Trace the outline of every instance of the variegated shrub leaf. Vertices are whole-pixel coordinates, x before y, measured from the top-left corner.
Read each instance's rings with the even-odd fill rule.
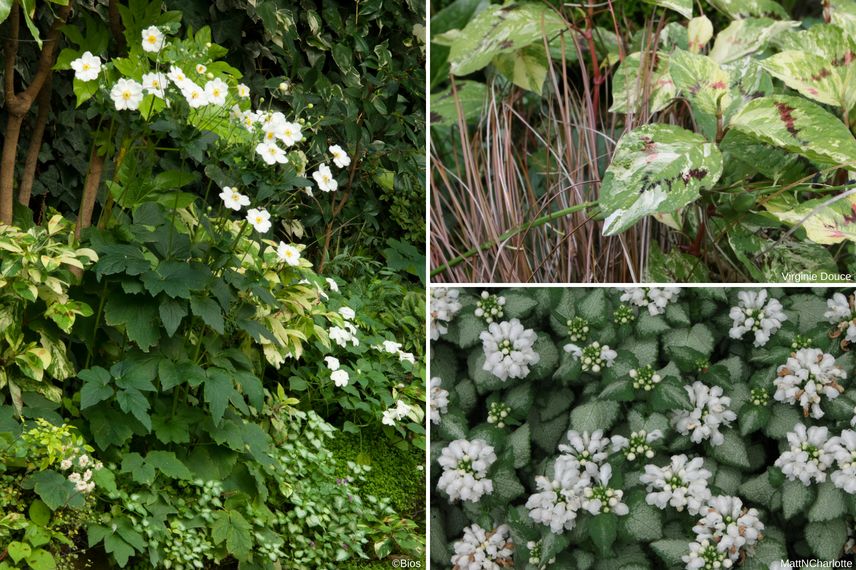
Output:
[[[778,3],[773,0],[708,0],[708,3],[732,19],[759,18],[786,19],[790,18],[787,11]]]
[[[670,9],[679,13],[687,19],[692,18],[693,8],[693,0],[644,0],[649,3]]]
[[[677,90],[691,102],[696,115],[700,113],[705,115],[704,122],[713,126],[713,133],[716,133],[716,118],[718,114],[722,114],[724,109],[730,106],[733,97],[730,88],[731,79],[728,73],[719,66],[714,60],[707,56],[677,49],[671,56],[669,71]],[[706,127],[705,133],[709,138],[712,134]]]
[[[816,104],[800,97],[779,95],[756,99],[747,104],[730,122],[730,126],[759,140],[805,157],[821,165],[856,165],[856,142],[849,130],[839,119]]]
[[[828,0],[824,3],[825,9],[825,13],[829,15],[829,21],[845,30],[850,37],[856,39],[856,0]]]
[[[790,181],[798,179],[805,175],[805,167],[807,163],[804,158],[780,148],[774,147],[736,129],[732,129],[727,131],[719,146],[726,166],[725,182],[736,181],[747,178],[759,173],[773,181]]]
[[[716,62],[723,64],[734,61],[740,58],[758,51],[764,48],[769,40],[784,31],[799,26],[799,22],[789,21],[778,21],[766,18],[735,19],[726,29],[718,33],[713,46],[709,54]]]
[[[817,25],[805,31],[782,35],[780,43],[785,49],[779,53],[762,61],[764,69],[793,89],[810,98],[822,103],[848,110],[856,103],[856,43],[839,26],[827,25]]]
[[[669,104],[676,94],[675,87],[669,73],[669,62],[668,55],[660,52],[656,53],[657,62],[650,62],[647,57],[644,66],[641,61],[641,53],[637,52],[627,56],[617,69],[613,77],[613,103],[609,111],[617,113],[640,112],[641,103],[647,98],[649,111],[653,113],[661,110]]]
[[[431,94],[430,122],[431,126],[447,126],[456,125],[458,120],[458,103],[465,121],[477,119],[480,115],[484,106],[486,91],[485,83],[463,80],[456,82],[457,102],[451,88],[443,92]]]
[[[856,242],[856,195],[851,195],[825,206],[833,197],[827,197],[800,202],[793,199],[781,199],[765,203],[766,208],[778,219],[789,224],[799,224],[805,229],[808,239],[816,243],[826,245],[840,243],[845,240]]]
[[[600,206],[606,217],[603,230],[604,235],[614,235],[625,231],[645,216],[665,212],[673,212],[691,203],[697,199],[701,190],[711,188],[722,174],[722,157],[716,145],[707,142],[702,136],[673,125],[652,124],[643,126],[625,134],[618,143],[612,161],[603,178],[600,197]]]
[[[451,74],[464,75],[480,70],[490,64],[497,55],[512,53],[538,42],[542,42],[545,35],[549,40],[566,28],[565,23],[557,13],[544,4],[538,3],[511,3],[504,5],[491,5],[471,20],[464,29],[454,34],[450,46],[449,58]]]
[[[511,53],[498,54],[494,59],[493,63],[497,70],[516,85],[524,89],[540,94],[547,75],[549,63],[546,53],[542,45],[533,44]]]
[[[713,29],[712,22],[706,16],[702,15],[693,19],[687,24],[688,50],[693,53],[698,53],[706,46],[708,42],[713,36]]]

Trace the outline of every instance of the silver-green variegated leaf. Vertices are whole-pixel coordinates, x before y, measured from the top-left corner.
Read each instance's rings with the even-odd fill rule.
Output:
[[[726,134],[718,146],[723,154],[728,179],[735,181],[750,177],[758,173],[773,181],[790,181],[803,177],[807,162],[798,155],[780,148],[774,147],[738,130],[731,129]]]
[[[656,62],[651,61],[648,56],[651,52],[646,52],[645,64],[642,63],[642,55],[639,51],[627,56],[617,69],[613,77],[613,103],[609,111],[617,113],[640,112],[643,102],[647,101],[649,112],[657,112],[666,107],[675,97],[675,87],[669,73],[669,60],[667,54],[656,52]]]
[[[722,157],[715,144],[707,142],[702,136],[676,126],[661,124],[650,124],[626,133],[618,143],[612,161],[603,178],[600,196],[600,206],[606,217],[603,229],[604,235],[614,235],[627,230],[643,217],[657,213],[673,212],[691,203],[697,199],[701,190],[711,188],[722,174]]]
[[[808,239],[816,243],[826,245],[840,243],[847,240],[856,242],[856,195],[849,195],[826,206],[834,197],[827,197],[799,202],[794,199],[779,198],[765,203],[766,208],[778,219],[791,225],[798,224],[805,229]]]
[[[542,42],[545,35],[549,40],[567,27],[561,17],[545,3],[510,3],[505,5],[491,5],[472,19],[463,30],[457,31],[448,37],[451,41],[445,43],[450,46],[449,60],[451,74],[464,75],[480,70],[490,64],[497,55],[512,53],[538,42]],[[437,37],[431,40],[437,42]]]
[[[829,0],[825,3],[825,11],[829,16],[830,23],[834,24],[844,29],[850,37],[856,39],[856,0]]]
[[[768,144],[803,156],[821,165],[853,167],[856,163],[856,141],[850,131],[839,119],[816,104],[803,98],[794,96],[777,95],[753,100],[731,119],[729,126]]]
[[[682,50],[675,50],[670,60],[669,72],[677,89],[692,102],[695,109],[715,118],[720,113],[731,104],[732,96],[730,89],[730,76],[717,62],[705,55],[695,54]]]
[[[785,34],[781,37],[780,44],[784,50],[760,62],[764,69],[793,89],[810,98],[822,103],[848,110],[856,104],[856,43],[840,27],[831,25],[816,25],[808,30],[796,33]]]
[[[645,0],[646,2],[666,8],[677,12],[687,19],[692,18],[693,8],[693,0]]]
[[[767,18],[748,18],[733,21],[727,28],[719,33],[709,54],[716,62],[723,64],[734,61],[763,49],[772,38],[789,29],[799,26],[799,22],[789,21],[778,21]]]
[[[789,18],[787,11],[778,3],[773,0],[708,0],[708,3],[732,19],[758,18],[787,19]]]

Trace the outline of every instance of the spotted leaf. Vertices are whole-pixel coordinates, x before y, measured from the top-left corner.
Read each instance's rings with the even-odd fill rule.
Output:
[[[700,190],[712,187],[722,174],[722,157],[716,145],[707,142],[702,136],[673,125],[654,124],[643,126],[627,133],[620,139],[611,163],[602,180],[600,205],[606,216],[603,231],[604,235],[613,235],[625,231],[645,216],[657,213],[672,212],[693,202],[699,197]]]
[[[732,19],[758,18],[787,19],[789,16],[786,10],[778,3],[773,0],[708,0],[708,2],[718,10]]]
[[[669,60],[667,54],[659,52],[656,55],[656,61],[650,61],[646,56],[644,64],[640,52],[629,54],[618,67],[613,77],[613,103],[609,111],[617,113],[640,112],[642,103],[647,100],[648,109],[651,113],[659,111],[666,107],[675,97],[675,86],[669,74]]]
[[[767,209],[780,220],[790,224],[800,224],[805,229],[808,239],[819,244],[835,244],[847,240],[856,242],[856,195],[850,195],[829,204],[833,197],[828,197],[800,202],[782,199],[771,201],[766,204]]]
[[[758,51],[764,48],[771,38],[775,37],[785,31],[798,26],[799,22],[789,21],[778,21],[767,18],[748,18],[733,21],[727,28],[719,33],[709,54],[716,62],[723,64],[731,62]]]
[[[693,8],[693,0],[644,0],[650,4],[658,5],[677,12],[686,18],[692,18]]]

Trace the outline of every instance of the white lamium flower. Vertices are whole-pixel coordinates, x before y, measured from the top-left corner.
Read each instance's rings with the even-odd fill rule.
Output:
[[[327,366],[329,370],[334,371],[338,370],[340,366],[340,361],[336,357],[330,356],[325,356],[324,359]]]
[[[246,218],[256,231],[260,233],[265,233],[271,229],[270,215],[268,211],[264,209],[258,209],[254,208],[248,210]]]
[[[133,80],[120,78],[112,88],[110,94],[115,106],[116,110],[137,110],[143,98],[143,89],[141,84]]]
[[[500,323],[491,323],[487,331],[480,333],[485,355],[483,370],[490,372],[502,381],[509,379],[522,378],[529,374],[529,366],[539,363],[540,357],[533,347],[537,336],[534,330],[525,328],[517,318],[510,321],[504,321]]]
[[[612,475],[612,466],[606,463],[598,468],[596,464],[590,462],[585,468],[591,480],[591,484],[583,489],[583,497],[582,508],[594,515],[611,512],[622,517],[630,512],[628,506],[622,502],[623,494],[622,490],[609,487],[609,481]]]
[[[192,108],[199,108],[207,105],[209,101],[204,89],[195,83],[187,79],[180,87],[183,96],[188,104]]]
[[[168,85],[168,78],[165,74],[157,72],[153,72],[151,73],[147,73],[142,76],[142,84],[145,91],[147,93],[163,99],[165,96],[165,90]]]
[[[620,300],[641,308],[646,308],[651,315],[658,315],[664,313],[668,304],[676,299],[681,289],[677,287],[655,288],[657,287],[645,287],[643,288],[625,288]]]
[[[689,554],[683,555],[681,559],[686,565],[686,570],[712,570],[727,569],[733,567],[733,562],[724,551],[718,550],[717,545],[708,540],[705,539],[689,543]]]
[[[349,379],[349,374],[346,370],[338,369],[331,372],[331,379],[337,387],[343,387],[348,385]]]
[[[449,401],[449,392],[442,388],[442,380],[438,377],[433,377],[430,381],[430,416],[432,423],[439,424],[441,420],[441,415],[447,412]]]
[[[483,529],[477,524],[473,524],[464,529],[464,534],[461,540],[454,542],[454,553],[451,558],[452,570],[498,570],[513,567],[513,545],[510,534],[510,528],[506,525],[502,525],[490,531]]]
[[[703,458],[696,458],[689,460],[686,455],[672,455],[670,465],[663,467],[649,464],[644,467],[645,472],[640,477],[640,481],[647,486],[646,502],[661,509],[671,506],[679,511],[687,510],[691,515],[696,515],[708,501],[711,494],[706,482],[711,476],[711,472],[703,468]]]
[[[487,476],[487,472],[497,458],[493,447],[483,440],[477,439],[470,441],[459,439],[452,442],[446,447],[442,451],[438,461],[443,470],[438,483],[438,489],[448,494],[451,503],[458,500],[476,502],[484,495],[493,493],[493,483]]]
[[[219,195],[224,204],[224,206],[235,211],[240,211],[244,206],[248,206],[250,203],[250,198],[242,194],[237,189],[226,186]]]
[[[611,441],[613,451],[621,451],[629,462],[637,459],[644,458],[650,459],[654,457],[655,453],[651,445],[655,441],[662,439],[663,435],[662,430],[654,430],[649,433],[644,430],[630,433],[630,439],[619,435],[612,436]]]
[[[298,266],[301,257],[300,252],[295,246],[288,244],[284,242],[280,242],[277,249],[277,255],[280,260],[290,266]]]
[[[772,335],[776,333],[787,319],[781,304],[777,299],[769,298],[765,288],[758,291],[742,291],[738,293],[738,306],[731,308],[729,315],[733,322],[732,327],[729,332],[731,338],[737,339],[741,338],[748,332],[754,333],[754,346],[759,347],[766,345]]]
[[[335,178],[334,178],[330,169],[326,164],[321,164],[316,171],[312,175],[320,191],[327,192],[336,191],[338,187],[338,183]]]
[[[237,85],[237,92],[239,97],[242,98],[248,98],[250,95],[250,90],[248,86],[242,83]]]
[[[837,292],[827,302],[829,310],[824,315],[831,324],[835,325],[835,331],[830,335],[834,338],[840,338],[843,336],[841,343],[845,349],[850,343],[856,343],[856,294],[850,295],[849,298],[843,294]]]
[[[93,55],[90,51],[85,51],[80,57],[72,61],[70,65],[75,72],[75,79],[85,82],[96,80],[100,73],[102,65],[100,57]]]
[[[529,511],[530,518],[537,523],[549,526],[551,531],[556,534],[561,534],[566,530],[570,530],[574,528],[578,512],[582,507],[584,489],[590,486],[590,480],[587,473],[580,471],[580,465],[572,458],[568,456],[560,456],[555,462],[553,469],[554,474],[552,479],[545,476],[536,476],[535,481],[538,492],[528,498],[525,506]]]
[[[836,462],[836,466],[837,470],[832,472],[830,478],[834,485],[839,488],[850,494],[856,494],[856,431],[850,430],[844,430],[839,437],[833,439],[832,449]]]
[[[228,85],[223,80],[216,78],[206,83],[204,87],[205,94],[209,103],[215,105],[225,105],[228,94]]]
[[[343,150],[341,146],[337,145],[332,145],[327,149],[333,159],[334,164],[339,168],[343,168],[349,166],[351,162],[351,159],[347,153]]]
[[[827,428],[815,426],[807,428],[802,424],[796,424],[793,431],[787,434],[789,449],[783,453],[775,462],[775,466],[780,468],[787,478],[791,480],[800,480],[805,486],[809,486],[812,481],[822,482],[826,480],[826,473],[835,460],[834,450],[839,446],[837,438],[830,439]]]
[[[142,49],[147,52],[158,52],[163,48],[165,41],[165,35],[155,26],[150,26],[142,31]]]
[[[280,164],[284,164],[289,163],[285,152],[274,143],[259,143],[256,147],[256,153],[261,156],[264,161],[269,165]]]
[[[454,288],[436,287],[431,289],[430,298],[430,319],[431,339],[435,341],[448,330],[448,324],[462,308],[459,298],[459,290]]]
[[[500,319],[504,316],[505,297],[496,295],[492,295],[486,291],[482,291],[474,312],[475,316],[482,319],[488,324]]]
[[[776,389],[774,397],[778,402],[797,403],[803,408],[804,415],[819,419],[825,414],[820,406],[823,396],[829,399],[837,398],[844,390],[839,381],[846,379],[847,375],[845,371],[835,364],[835,357],[816,348],[803,348],[791,354],[786,363],[778,367],[778,375],[774,382]]]
[[[725,439],[719,427],[728,427],[736,418],[736,413],[729,408],[731,401],[729,397],[723,396],[723,390],[720,386],[709,387],[701,382],[697,381],[690,386],[684,386],[694,407],[692,411],[680,410],[672,413],[671,422],[677,431],[683,435],[690,435],[693,442],[698,443],[709,439],[712,445],[721,445]]]
[[[599,373],[605,368],[611,367],[617,358],[617,352],[613,350],[607,345],[601,345],[597,340],[589,345],[583,348],[571,343],[568,344],[563,347],[564,351],[570,353],[581,362],[582,371],[587,372]]]
[[[576,431],[572,430],[567,433],[568,445],[563,444],[559,445],[559,451],[564,454],[572,457],[584,468],[591,462],[598,464],[606,459],[608,455],[607,450],[610,443],[609,438],[604,438],[602,430],[597,430],[591,433],[585,432],[581,434]]]
[[[710,499],[707,506],[699,513],[702,517],[693,529],[699,541],[707,540],[716,545],[717,549],[726,553],[730,560],[736,562],[741,558],[741,551],[745,548],[750,548],[763,537],[764,525],[760,520],[756,509],[744,507],[741,499],[733,496],[717,496]]]

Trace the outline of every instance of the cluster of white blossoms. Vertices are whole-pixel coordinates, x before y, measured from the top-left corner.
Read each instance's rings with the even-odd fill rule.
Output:
[[[732,421],[736,420],[736,413],[729,408],[731,401],[729,397],[723,395],[723,390],[720,386],[709,387],[697,380],[690,386],[684,386],[694,407],[691,411],[681,410],[672,413],[671,422],[677,431],[683,435],[689,435],[694,443],[699,443],[708,438],[713,446],[720,445],[724,442],[724,435],[719,431],[722,426],[728,427]]]
[[[822,482],[826,480],[827,472],[835,460],[835,453],[838,443],[836,438],[830,438],[827,427],[812,426],[807,428],[802,424],[796,424],[793,431],[787,434],[789,449],[783,453],[775,462],[775,466],[780,468],[786,477],[791,480],[800,480],[805,486],[809,486],[813,480],[817,482]]]
[[[558,534],[574,528],[579,511],[584,510],[594,515],[611,512],[619,516],[628,515],[629,509],[622,501],[624,491],[608,486],[612,475],[612,466],[604,462],[608,455],[606,451],[610,439],[603,437],[603,431],[598,430],[590,435],[586,432],[569,431],[567,437],[570,445],[559,445],[561,455],[556,458],[553,467],[553,477],[537,476],[535,480],[538,492],[529,497],[526,504],[531,520],[550,527],[551,532]]]
[[[568,330],[568,336],[572,343],[583,342],[587,339],[590,331],[590,327],[588,321],[581,317],[578,316],[566,321],[566,325]]]
[[[537,336],[534,330],[525,328],[516,317],[510,321],[496,322],[490,324],[488,330],[480,333],[485,357],[483,370],[490,372],[502,381],[512,378],[523,378],[529,374],[529,366],[539,363],[540,355],[533,349]]]
[[[742,291],[738,293],[738,306],[731,308],[729,315],[733,322],[732,327],[729,332],[730,337],[736,339],[742,338],[748,332],[754,332],[754,346],[759,347],[766,345],[772,335],[778,331],[787,317],[783,311],[782,305],[777,299],[769,298],[765,288],[758,291]]]
[[[630,439],[619,435],[612,436],[611,441],[613,451],[621,451],[625,456],[628,461],[632,461],[643,458],[653,459],[655,453],[651,444],[657,440],[662,439],[663,435],[662,430],[654,430],[647,433],[644,429],[639,431],[630,433]]]
[[[429,402],[430,416],[432,423],[439,424],[441,419],[441,415],[446,413],[448,409],[449,399],[449,392],[442,388],[442,379],[439,377],[432,377],[430,381],[430,400]]]
[[[620,298],[621,301],[642,308],[646,308],[652,316],[659,315],[664,313],[668,304],[676,299],[680,292],[680,288],[676,287],[667,287],[663,288],[649,287],[641,288],[625,288],[623,293]]]
[[[836,461],[836,470],[832,472],[830,478],[834,485],[839,488],[850,494],[856,494],[856,431],[850,430],[844,430],[839,437],[834,439],[832,450]]]
[[[573,355],[576,359],[580,360],[582,369],[585,372],[590,371],[596,373],[601,372],[603,368],[608,368],[612,366],[617,356],[617,352],[613,350],[607,345],[602,345],[597,341],[583,348],[571,342],[563,347],[564,351]]]
[[[556,559],[554,556],[548,560],[542,560],[543,540],[536,541],[527,541],[527,548],[529,551],[529,564],[537,567],[539,570],[543,570],[555,563]]]
[[[712,570],[731,567],[745,556],[763,536],[764,524],[759,520],[757,509],[744,507],[741,498],[723,495],[710,498],[705,508],[699,513],[702,517],[693,528],[697,538],[690,546],[690,553],[682,558],[687,565],[687,570]]]
[[[706,483],[712,474],[708,470],[703,468],[703,459],[698,457],[691,460],[684,454],[672,455],[670,464],[664,467],[649,464],[644,467],[644,472],[640,477],[640,481],[647,486],[646,502],[661,509],[671,506],[680,512],[685,509],[692,515],[697,515],[712,495]]]
[[[827,300],[828,311],[823,315],[829,322],[834,325],[835,329],[831,336],[834,338],[839,338],[843,337],[841,341],[842,347],[846,348],[849,344],[856,343],[856,294],[853,294],[848,297],[841,293],[836,292],[831,299]]]
[[[488,471],[497,458],[493,447],[483,440],[477,439],[470,441],[463,439],[459,439],[452,442],[442,450],[438,463],[444,469],[438,482],[438,489],[448,494],[451,503],[458,500],[476,502],[484,495],[493,493],[493,481],[486,476]]]
[[[778,375],[773,382],[776,388],[774,396],[775,400],[788,403],[797,403],[802,407],[805,416],[809,415],[818,419],[823,417],[824,413],[820,406],[823,396],[829,399],[836,399],[845,389],[838,382],[847,378],[847,373],[835,363],[835,357],[816,348],[804,348],[792,353],[785,364],[778,367]]]
[[[91,493],[95,488],[95,483],[92,479],[94,472],[103,468],[103,464],[94,460],[84,453],[82,453],[78,456],[67,457],[60,462],[60,469],[63,471],[71,471],[67,477],[68,481],[74,484],[76,491],[85,494]]]
[[[488,324],[493,323],[495,320],[500,319],[504,316],[504,306],[506,302],[505,296],[492,295],[487,291],[482,291],[474,312],[475,316],[482,319]]]
[[[662,381],[661,375],[655,372],[652,366],[647,365],[637,369],[631,369],[628,374],[632,380],[632,385],[634,389],[640,389],[647,392],[652,390],[656,385]]]
[[[335,357],[331,356],[327,356],[324,358],[327,368],[331,371],[330,378],[337,387],[344,387],[348,385],[349,379],[349,373],[340,367],[340,361]]]
[[[490,424],[495,424],[498,428],[502,429],[506,427],[506,423],[505,422],[511,412],[511,408],[509,405],[502,402],[495,401],[495,402],[490,403],[488,410],[487,421]]]
[[[396,405],[384,411],[382,417],[382,424],[391,426],[395,426],[397,422],[407,417],[411,410],[411,406],[400,400],[397,400]]]
[[[355,346],[359,346],[359,339],[357,336],[357,327],[353,320],[355,317],[355,312],[350,307],[340,307],[337,312],[343,317],[344,321],[341,327],[337,325],[328,329],[328,335],[331,340],[341,347],[346,347],[349,343]]]
[[[432,340],[438,340],[440,336],[447,332],[449,323],[462,308],[459,298],[459,289],[436,287],[431,289],[430,310],[430,328]]]
[[[451,558],[452,570],[499,570],[513,566],[512,556],[513,552],[513,545],[510,534],[510,528],[506,525],[502,525],[490,531],[485,530],[476,523],[464,529],[463,538],[454,544],[454,553]]]

